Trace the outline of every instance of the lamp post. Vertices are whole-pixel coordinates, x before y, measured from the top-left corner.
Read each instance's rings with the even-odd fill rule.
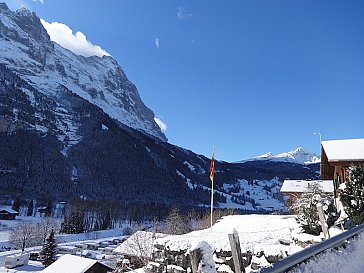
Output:
[[[320,132],[316,133],[317,132],[312,133],[315,135],[319,135],[320,141],[320,145],[322,141],[322,137]]]

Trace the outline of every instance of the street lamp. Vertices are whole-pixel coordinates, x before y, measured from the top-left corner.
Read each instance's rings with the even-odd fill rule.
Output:
[[[312,133],[315,135],[319,135],[320,141],[320,145],[322,141],[322,137],[320,132],[316,133],[317,132]]]

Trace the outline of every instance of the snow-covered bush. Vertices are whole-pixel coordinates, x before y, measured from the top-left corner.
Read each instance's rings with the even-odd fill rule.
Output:
[[[325,217],[328,227],[331,227],[339,217],[340,213],[337,212],[337,210],[330,197],[322,191],[318,184],[312,183],[308,191],[299,198],[294,206],[298,211],[296,219],[300,224],[305,233],[316,235],[319,235],[322,230],[321,224],[320,223],[316,205],[320,202],[323,206]]]
[[[348,173],[348,180],[345,184],[340,190],[340,200],[343,206],[346,213],[352,220],[356,225],[363,224],[364,222],[364,167],[358,166],[350,166]]]

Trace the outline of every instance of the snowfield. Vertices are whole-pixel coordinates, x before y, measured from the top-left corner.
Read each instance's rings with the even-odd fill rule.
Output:
[[[213,251],[230,251],[230,246],[228,238],[228,234],[236,230],[239,236],[242,252],[250,251],[255,254],[264,251],[265,255],[275,255],[283,251],[290,255],[303,249],[303,248],[295,243],[295,241],[308,242],[319,242],[323,240],[323,235],[318,236],[314,236],[302,233],[294,215],[234,215],[224,217],[217,222],[211,229],[196,231],[181,235],[169,235],[157,234],[153,245],[162,245],[167,249],[173,251],[187,251],[204,241],[210,245]],[[326,272],[341,272],[345,273],[360,272],[364,272],[364,261],[362,258],[364,251],[364,234],[352,239],[343,249],[343,247],[326,251],[318,255],[307,263],[301,265],[290,271],[291,273]],[[142,250],[146,256],[150,256],[151,247],[153,240],[151,236],[152,232],[138,231],[126,241],[117,248],[113,253],[139,254],[134,252],[142,246],[140,245],[136,246],[136,243],[145,242],[146,248]],[[42,271],[42,265],[36,262],[30,261],[29,265],[8,270],[0,266],[0,273],[7,272],[13,273],[38,272]],[[339,228],[331,228],[329,233],[333,236],[341,232]],[[253,261],[257,262],[267,266],[270,265],[265,261],[259,261],[260,258],[253,256]],[[255,272],[249,266],[245,272]],[[76,239],[82,239],[77,235],[71,235]],[[290,245],[283,245],[281,241],[290,243]],[[144,273],[144,269],[141,269],[137,272]],[[101,231],[100,236],[105,235]]]
[[[41,273],[44,268],[44,266],[40,263],[42,262],[34,261],[29,261],[29,264],[24,266],[22,266],[12,269],[7,269],[3,267],[0,267],[0,273],[28,273],[26,272]]]
[[[164,238],[157,239],[155,243],[164,246],[170,250],[174,251],[187,250],[193,245],[201,241],[205,241],[210,244],[213,249],[217,251],[230,251],[230,245],[228,239],[228,235],[235,228],[239,235],[242,253],[249,251],[256,253],[264,250],[266,254],[273,253],[279,253],[282,248],[291,254],[303,248],[296,246],[284,246],[279,243],[280,239],[292,241],[292,230],[300,228],[293,215],[235,215],[225,217],[212,226],[212,231],[208,229],[197,231],[182,235],[172,236],[168,236]]]

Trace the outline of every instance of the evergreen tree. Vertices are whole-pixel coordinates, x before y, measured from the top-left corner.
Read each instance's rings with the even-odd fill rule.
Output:
[[[46,267],[53,263],[56,259],[57,249],[57,243],[56,243],[54,230],[52,229],[46,241],[43,245],[42,249],[40,253],[40,259],[43,265]]]
[[[52,216],[53,206],[52,201],[50,198],[47,202],[46,209],[45,207],[44,213],[45,217],[50,217]]]
[[[20,208],[22,201],[18,195],[15,200],[14,200],[12,205],[12,209],[20,213]]]
[[[68,212],[64,217],[63,223],[61,224],[61,228],[60,233],[74,234],[81,233],[82,233],[86,231],[85,226],[85,214],[83,210],[80,206],[74,205],[73,205]]]
[[[305,233],[316,235],[319,235],[322,230],[321,224],[320,223],[316,205],[319,203],[322,203],[326,220],[328,227],[331,227],[336,221],[339,217],[341,213],[338,213],[336,208],[330,199],[328,195],[324,193],[319,185],[313,182],[308,189],[306,193],[301,196],[294,205],[294,208],[298,210],[298,215],[296,219],[300,224]]]
[[[346,213],[352,220],[356,225],[363,224],[364,222],[364,167],[358,166],[350,166],[348,173],[348,180],[345,185],[345,188],[340,190],[340,201],[342,202],[344,209]]]
[[[34,204],[33,200],[31,200],[28,205],[27,212],[27,216],[32,216],[33,214]]]

